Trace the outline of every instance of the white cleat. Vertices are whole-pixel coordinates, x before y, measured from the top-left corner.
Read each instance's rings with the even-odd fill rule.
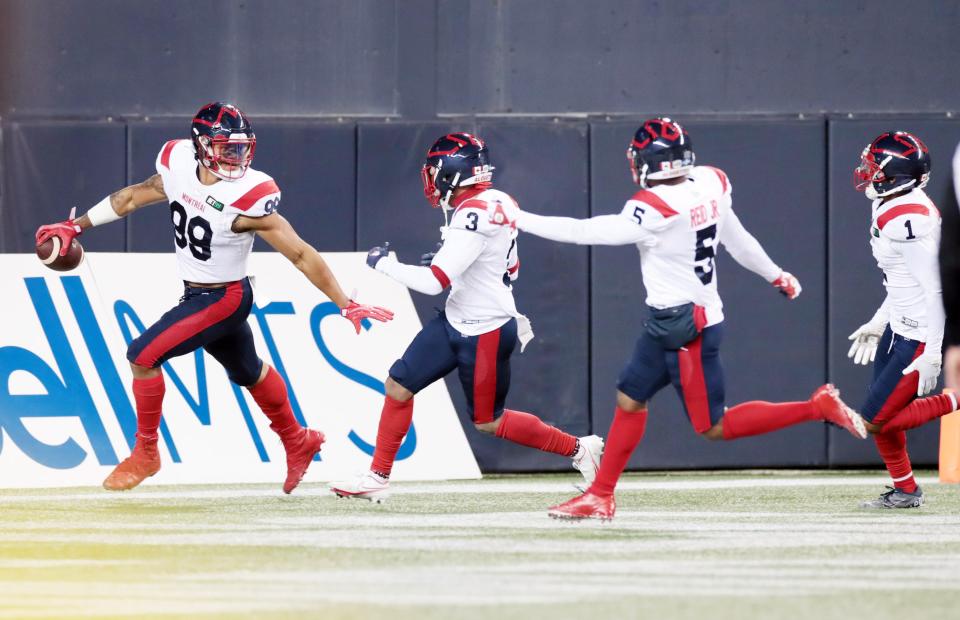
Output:
[[[378,504],[384,502],[389,496],[389,479],[369,471],[349,481],[335,482],[330,484],[330,489],[339,498],[365,499]]]
[[[588,489],[593,482],[597,473],[604,448],[604,442],[602,438],[596,435],[589,435],[591,436],[580,437],[579,442],[580,446],[577,452],[572,458],[573,467],[579,471],[583,476]]]

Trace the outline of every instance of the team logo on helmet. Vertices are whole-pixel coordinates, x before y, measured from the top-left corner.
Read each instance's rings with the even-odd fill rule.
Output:
[[[637,131],[627,150],[627,154],[634,182],[644,187],[648,186],[648,180],[661,180],[687,175],[694,165],[695,157],[689,135],[679,124],[666,117],[659,117],[645,121]]]
[[[917,136],[905,131],[895,131],[882,134],[862,150],[860,164],[854,171],[854,186],[859,191],[864,191],[868,198],[873,199],[886,196],[912,188],[923,188],[929,180],[931,168],[931,161],[928,148]]]
[[[425,162],[421,169],[421,176],[425,196],[433,207],[448,208],[450,197],[456,188],[491,182],[494,168],[489,161],[489,153],[483,139],[468,133],[458,132],[445,135],[435,141],[427,153]]]
[[[236,106],[227,103],[217,102],[206,105],[200,109],[193,119],[191,125],[191,136],[197,160],[219,178],[230,181],[243,177],[252,162],[256,145],[256,138],[248,119]]]

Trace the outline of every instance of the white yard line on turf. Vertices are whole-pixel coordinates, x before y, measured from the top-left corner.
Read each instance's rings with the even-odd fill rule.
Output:
[[[890,479],[885,476],[852,476],[754,477],[746,476],[741,478],[684,480],[626,480],[617,485],[617,491],[698,490],[801,487],[877,486],[890,485]],[[148,499],[206,499],[239,497],[282,497],[281,489],[245,488],[241,485],[212,485],[208,488],[190,487],[181,491],[161,490],[153,491],[148,485],[126,493],[107,492],[75,493],[57,493],[41,491],[26,493],[19,491],[5,492],[0,489],[0,504],[36,501],[102,501],[106,500],[133,501]],[[506,480],[483,482],[399,482],[391,487],[391,494],[424,494],[541,493],[576,493],[574,485],[583,481],[571,477],[570,481],[517,482]],[[294,496],[332,496],[326,485],[305,484],[296,490]],[[925,487],[940,483],[936,477],[921,477],[916,480]]]

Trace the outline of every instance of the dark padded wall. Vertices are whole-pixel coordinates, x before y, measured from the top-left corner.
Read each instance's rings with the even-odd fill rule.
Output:
[[[39,225],[65,220],[72,206],[77,206],[79,215],[112,191],[125,185],[125,124],[100,121],[14,121],[3,124],[4,189],[2,193],[2,250],[8,252],[32,252],[34,248],[34,233]],[[92,230],[84,234],[82,241],[85,249],[92,251],[125,251],[124,222],[120,222],[111,229]]]
[[[397,0],[291,0],[280,3],[269,0],[147,0],[136,2],[101,0],[79,3],[68,0],[5,0],[0,3],[0,72],[6,85],[0,92],[0,113],[25,112],[36,114],[192,114],[205,100],[230,99],[246,111],[262,114],[298,114],[321,111],[330,114],[392,114],[396,107]]]
[[[871,376],[871,369],[853,365],[846,356],[849,346],[848,335],[872,317],[885,295],[880,272],[872,256],[869,244],[870,202],[852,187],[853,169],[857,166],[863,147],[884,131],[905,129],[914,133],[929,147],[932,160],[932,175],[926,191],[937,205],[954,204],[948,197],[952,191],[950,162],[960,137],[960,120],[884,117],[859,120],[837,119],[829,121],[829,240],[830,286],[828,324],[830,376],[853,406],[862,405]],[[872,441],[859,442],[831,429],[829,451],[831,464],[844,465],[881,462]],[[939,423],[931,423],[908,433],[908,449],[914,463],[936,463],[938,458]]]
[[[487,140],[497,172],[497,187],[513,195],[525,208],[537,209],[551,203],[563,215],[586,217],[587,197],[586,124],[502,123],[452,122],[439,124],[362,123],[358,129],[358,248],[363,249],[389,241],[404,262],[415,262],[420,254],[435,247],[443,220],[441,212],[430,208],[423,195],[419,171],[427,148],[439,136],[452,130],[475,131]],[[524,353],[513,356],[514,372],[507,407],[532,412],[572,433],[584,434],[588,431],[587,334],[587,266],[585,249],[551,246],[525,235],[519,241],[521,271],[515,290],[519,309],[531,318],[537,336]],[[464,397],[458,381],[452,375],[446,382],[481,466],[516,470],[569,468],[566,460],[516,446],[478,433],[465,415]],[[412,293],[423,323],[435,317],[434,307],[442,307],[442,299]],[[551,159],[542,157],[543,152],[551,152]],[[537,179],[553,179],[549,184]]]
[[[661,1],[657,0],[501,0],[289,0],[283,3],[269,0],[5,0],[0,3],[0,114],[189,114],[204,100],[228,98],[255,115],[395,115],[426,120],[441,114],[639,113],[666,110],[675,114],[713,112],[930,111],[958,108],[957,82],[931,76],[953,76],[960,61],[960,46],[955,45],[955,26],[960,20],[960,4],[956,0],[911,3],[909,25],[891,27],[891,16],[903,15],[903,1],[825,2],[818,0]],[[909,53],[884,53],[883,72],[897,76],[896,89],[875,76],[880,44],[909,48]]]
[[[722,350],[727,386],[727,406],[748,400],[804,400],[825,378],[825,336],[822,328],[825,303],[824,214],[824,135],[822,123],[798,121],[728,123],[679,119],[690,132],[699,163],[717,166],[727,172],[733,186],[734,208],[746,228],[758,238],[775,262],[799,278],[804,289],[797,301],[789,302],[759,277],[736,264],[724,251],[718,262],[718,286],[724,302],[725,338]],[[826,461],[823,425],[808,424],[766,436],[713,444],[695,435],[673,388],[666,388],[652,401],[647,435],[630,464],[637,467],[762,466],[774,461],[781,465],[821,465]],[[631,355],[633,343],[643,328],[645,292],[640,284],[638,252],[630,247],[592,249],[593,407],[594,430],[605,435],[613,416],[616,377]],[[624,153],[637,123],[633,122],[591,124],[591,186],[593,215],[617,212],[635,190]]]

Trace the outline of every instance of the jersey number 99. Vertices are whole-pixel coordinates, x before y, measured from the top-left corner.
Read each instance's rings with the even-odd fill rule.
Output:
[[[186,209],[179,203],[175,201],[171,203],[171,217],[174,227],[175,241],[180,250],[189,247],[190,252],[196,260],[205,261],[211,259],[211,245],[213,233],[209,222],[199,215],[187,220]]]

